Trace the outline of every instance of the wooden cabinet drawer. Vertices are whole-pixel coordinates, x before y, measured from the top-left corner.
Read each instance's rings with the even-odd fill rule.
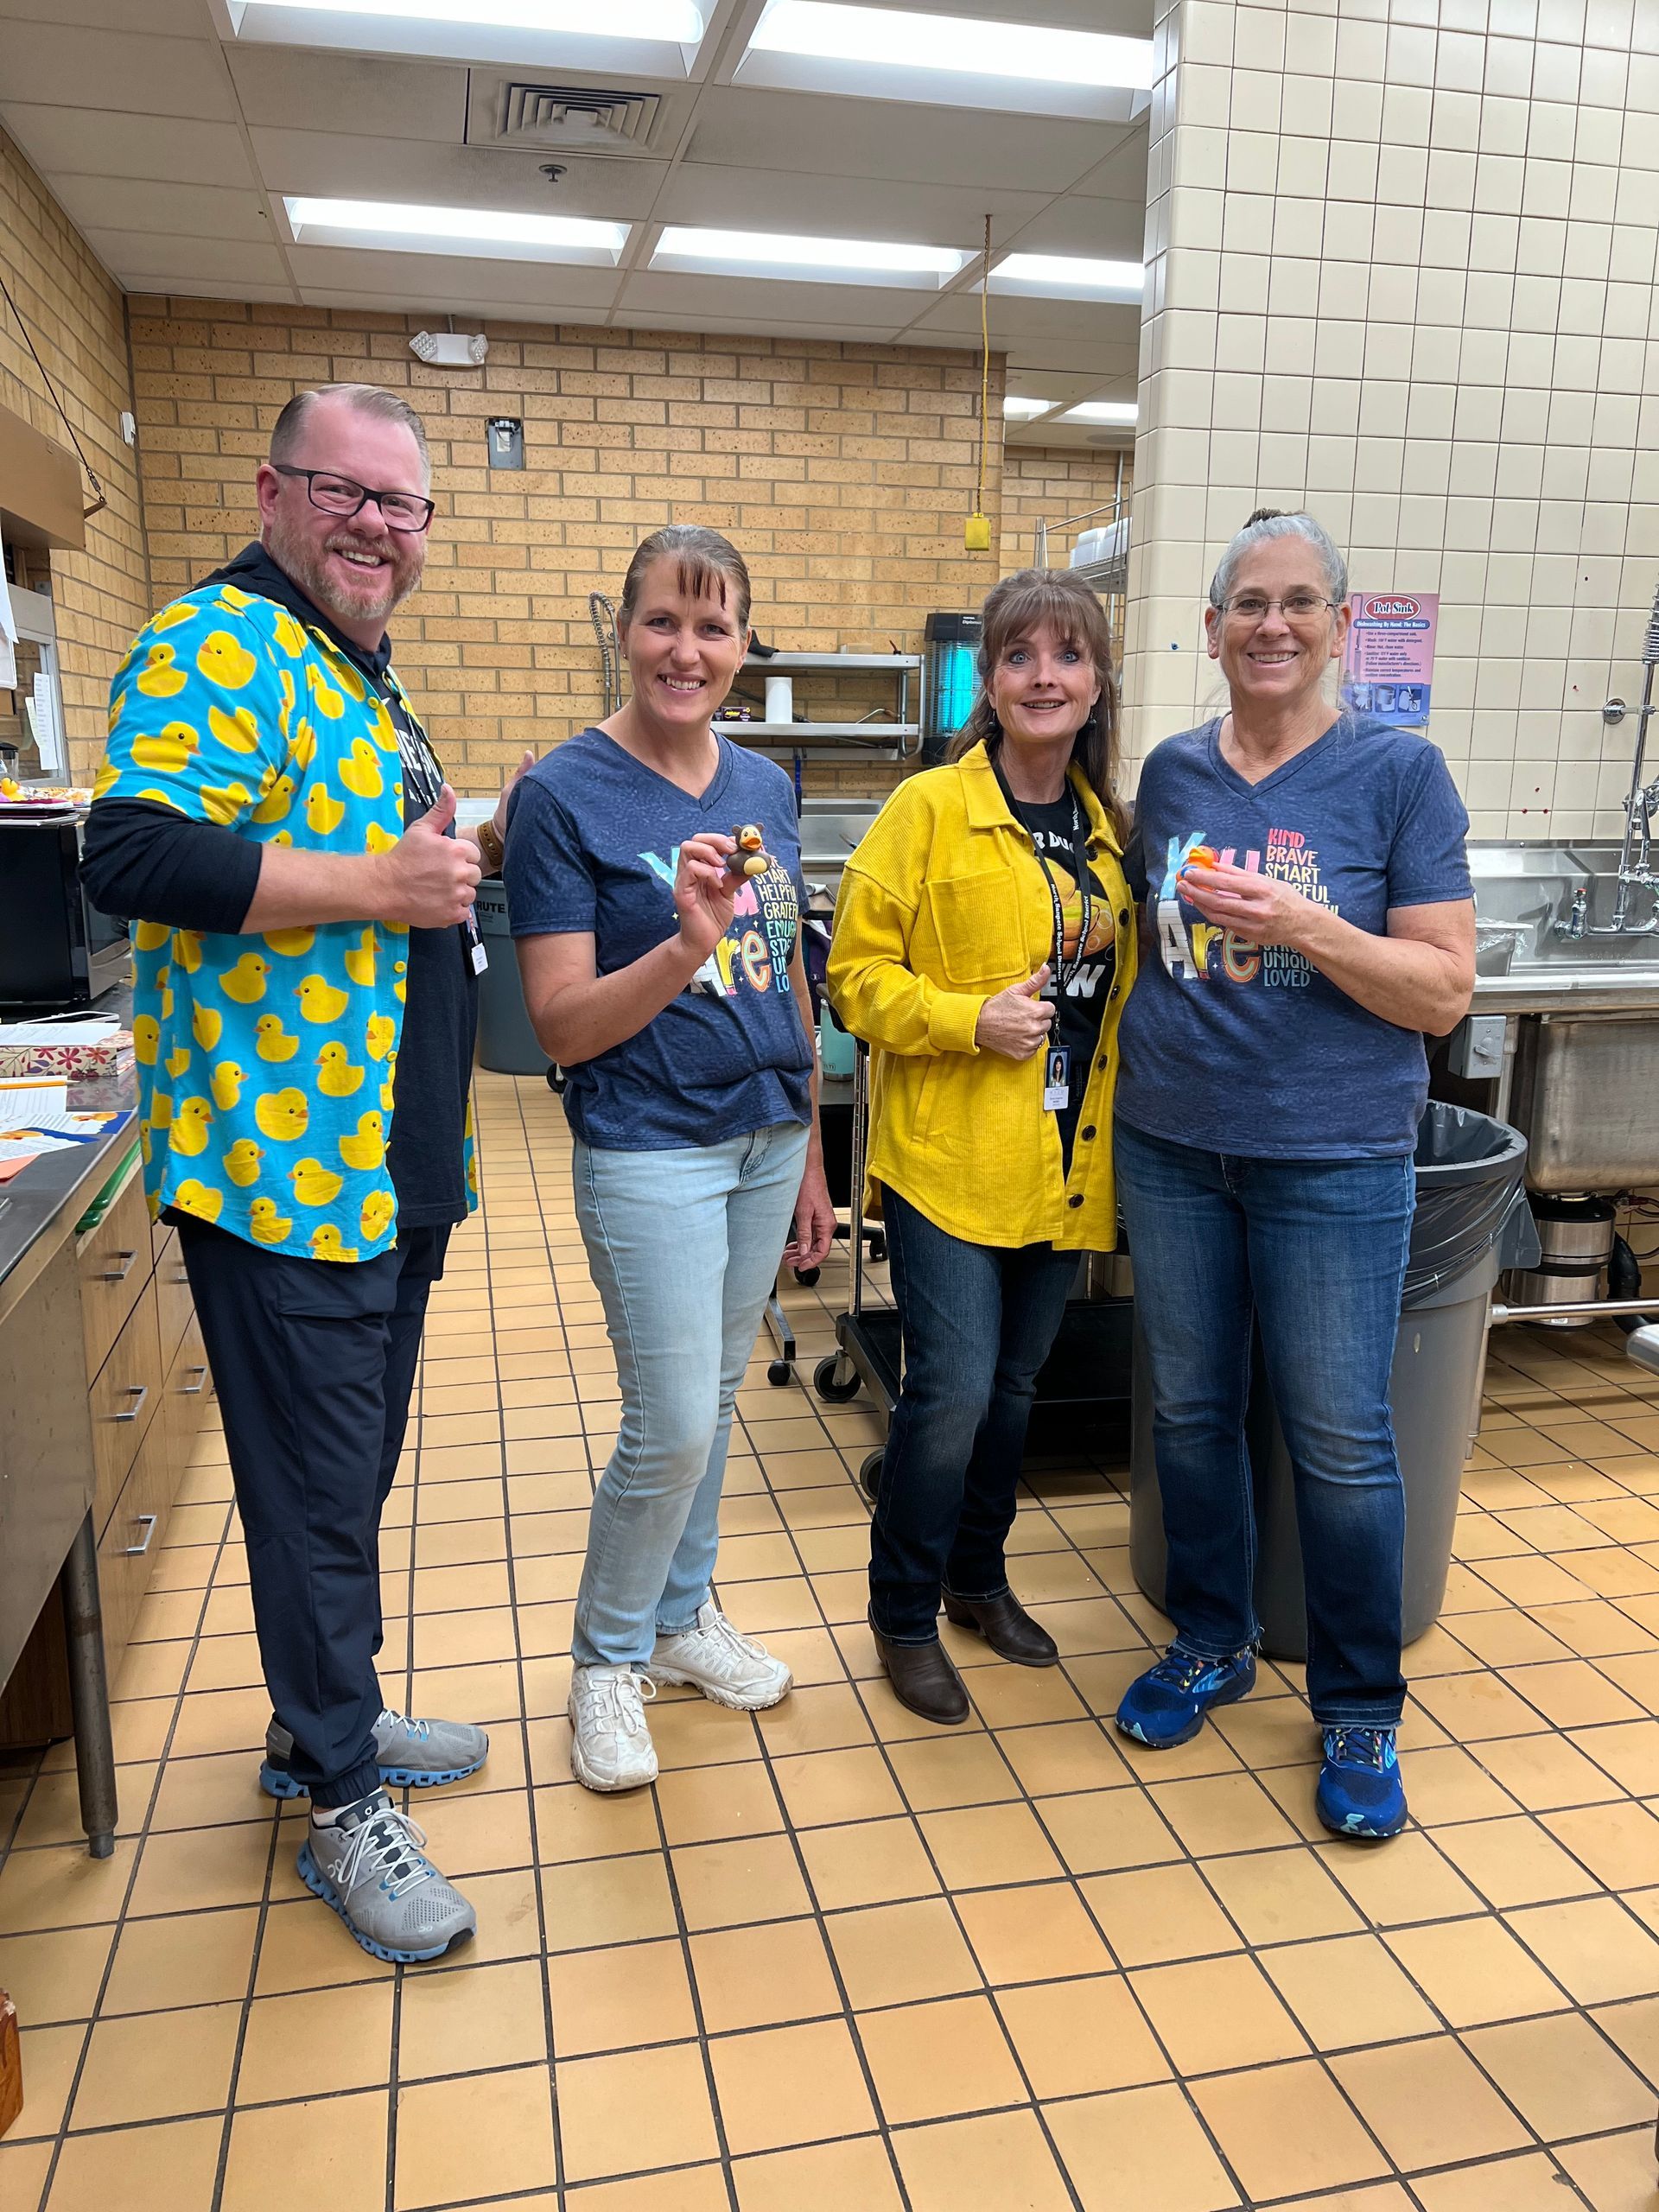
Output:
[[[199,1325],[192,1310],[169,1368],[165,1389],[165,1410],[176,1486],[191,1461],[199,1431],[212,1399],[212,1382]]]
[[[111,1684],[115,1681],[137,1611],[163,1543],[178,1477],[170,1458],[168,1426],[165,1421],[156,1419],[150,1425],[99,1545],[99,1584],[106,1668]]]
[[[141,1173],[135,1167],[132,1176],[97,1228],[90,1232],[77,1254],[86,1367],[89,1376],[97,1376],[153,1271],[153,1245]]]
[[[168,1230],[156,1262],[155,1282],[161,1357],[164,1370],[171,1364],[194,1312],[191,1291],[175,1230]]]
[[[153,1286],[147,1281],[89,1392],[96,1487],[94,1526],[101,1534],[162,1402],[163,1378]]]

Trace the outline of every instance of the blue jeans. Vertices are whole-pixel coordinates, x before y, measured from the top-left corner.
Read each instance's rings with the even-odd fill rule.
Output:
[[[1244,1434],[1255,1320],[1292,1466],[1306,1586],[1309,1704],[1321,1725],[1396,1723],[1405,1692],[1400,1667],[1405,1500],[1387,1400],[1415,1191],[1412,1161],[1285,1161],[1226,1155],[1149,1137],[1119,1121],[1115,1133],[1118,1185],[1135,1265],[1135,1300],[1152,1365],[1156,1461],[1167,1548],[1166,1608],[1184,1646],[1211,1658],[1232,1654],[1259,1638],[1254,1598],[1256,1542],[1251,1466]]]
[[[870,1620],[879,1632],[895,1643],[924,1643],[935,1639],[942,1589],[958,1598],[985,1600],[1007,1592],[1004,1544],[1015,1515],[1017,1488],[1036,1380],[1058,1332],[1079,1256],[1045,1243],[1007,1249],[975,1245],[947,1234],[890,1188],[883,1202],[893,1291],[902,1330],[904,1374],[886,1446],[872,1541]]]
[[[577,1215],[615,1356],[622,1406],[617,1443],[595,1491],[571,1649],[575,1665],[645,1663],[657,1637],[689,1629],[709,1595],[718,1544],[718,1516],[734,1404],[782,1255],[804,1171],[808,1130],[791,1122],[704,1147],[631,1153],[575,1145],[574,1180]]]

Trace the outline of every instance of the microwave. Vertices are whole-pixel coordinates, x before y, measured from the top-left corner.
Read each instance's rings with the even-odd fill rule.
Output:
[[[127,924],[101,912],[86,894],[79,877],[84,817],[74,810],[29,812],[0,810],[0,1014],[48,1014],[87,1006],[130,974]]]

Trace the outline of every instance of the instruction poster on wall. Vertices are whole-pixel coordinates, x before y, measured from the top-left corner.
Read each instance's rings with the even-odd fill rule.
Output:
[[[1349,603],[1351,615],[1342,687],[1343,702],[1351,709],[1396,727],[1421,728],[1429,718],[1439,594],[1351,594]]]

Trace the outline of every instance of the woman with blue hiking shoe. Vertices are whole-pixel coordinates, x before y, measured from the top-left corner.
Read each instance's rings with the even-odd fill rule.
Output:
[[[1397,1834],[1408,1819],[1395,1742],[1405,1692],[1401,1662],[1404,1497],[1387,1399],[1415,1190],[1412,1154],[1427,1087],[1423,1033],[1446,1033],[1468,1009],[1473,982],[1473,910],[1465,847],[1468,821],[1441,754],[1424,736],[1332,709],[1323,683],[1342,656],[1349,622],[1346,564],[1325,531],[1306,514],[1260,511],[1231,541],[1211,584],[1205,631],[1230,696],[1226,713],[1154,748],[1141,775],[1129,877],[1144,912],[1150,946],[1122,1023],[1115,1152],[1153,1381],[1154,1444],[1167,1548],[1166,1608],[1178,1632],[1165,1657],[1128,1687],[1116,1717],[1123,1733],[1155,1750],[1188,1741],[1212,1707],[1243,1698],[1255,1684],[1255,1530],[1245,1421],[1255,1326],[1293,1465],[1308,1623],[1307,1694],[1322,1741],[1318,1815],[1336,1833],[1376,1839]]]

